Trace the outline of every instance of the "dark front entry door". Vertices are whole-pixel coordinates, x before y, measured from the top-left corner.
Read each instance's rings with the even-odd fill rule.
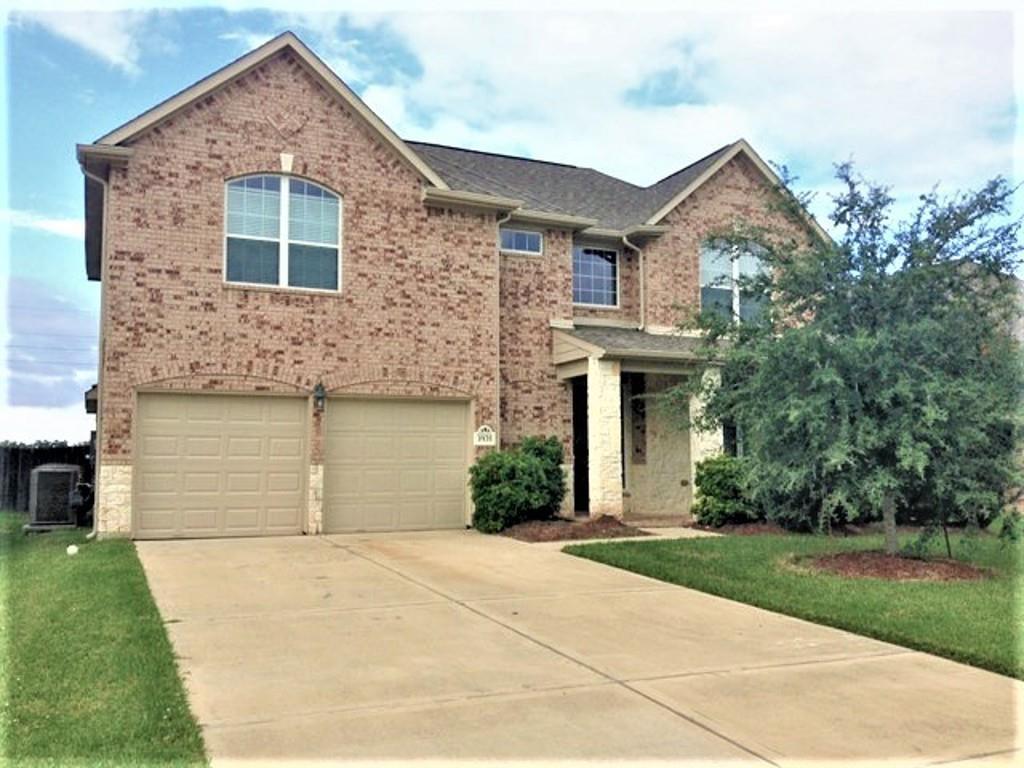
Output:
[[[573,465],[574,509],[577,515],[589,515],[589,479],[587,421],[587,380],[585,376],[572,378]]]

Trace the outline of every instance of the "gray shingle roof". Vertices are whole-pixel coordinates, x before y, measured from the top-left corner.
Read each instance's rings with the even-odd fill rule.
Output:
[[[700,339],[673,334],[654,334],[636,329],[600,326],[579,326],[563,332],[582,341],[600,347],[611,357],[642,357],[646,355],[684,360],[695,360],[699,358]]]
[[[645,223],[648,218],[701,174],[733,145],[727,145],[649,187],[640,187],[592,169],[453,147],[409,141],[408,145],[453,189],[523,199],[528,208],[546,212],[567,214],[596,219],[602,228],[620,229]]]

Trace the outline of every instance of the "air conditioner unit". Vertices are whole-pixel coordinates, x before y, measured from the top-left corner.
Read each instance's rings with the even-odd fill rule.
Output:
[[[26,530],[48,530],[65,527],[75,527],[77,523],[76,514],[73,508],[73,496],[81,474],[81,468],[76,465],[52,463],[39,466],[33,469],[30,476],[29,523],[25,526]]]

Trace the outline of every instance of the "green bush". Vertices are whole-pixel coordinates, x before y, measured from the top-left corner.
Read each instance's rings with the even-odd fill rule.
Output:
[[[559,509],[566,492],[564,477],[561,466],[563,456],[561,444],[556,438],[529,437],[518,447],[504,451],[494,451],[479,459],[470,470],[470,481],[474,507],[473,526],[484,533],[495,533],[525,520],[549,517]]]
[[[544,516],[554,516],[560,508],[566,493],[565,477],[562,467],[564,456],[562,444],[555,436],[541,437],[532,436],[524,439],[518,447],[523,454],[533,456],[540,460],[543,466],[545,478],[544,493],[548,501],[536,512]]]
[[[747,497],[744,491],[744,464],[742,460],[726,454],[722,454],[697,463],[695,482],[699,496],[692,509],[697,521],[703,525],[718,527],[730,523],[746,523],[761,518],[757,508]]]

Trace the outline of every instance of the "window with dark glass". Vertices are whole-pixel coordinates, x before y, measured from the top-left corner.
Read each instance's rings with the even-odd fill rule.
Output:
[[[762,262],[757,256],[757,247],[754,243],[746,247],[734,246],[709,242],[702,246],[700,254],[700,275],[701,309],[721,316],[727,319],[737,319],[742,322],[749,322],[758,318],[764,310],[765,299],[742,288],[742,278],[753,278],[762,271]]]
[[[577,304],[613,307],[618,307],[618,251],[584,246],[575,246],[573,254],[573,301]]]
[[[340,288],[340,201],[338,196],[311,182],[286,176],[260,175],[229,181],[227,186],[226,237],[226,281],[233,282],[331,290]]]

